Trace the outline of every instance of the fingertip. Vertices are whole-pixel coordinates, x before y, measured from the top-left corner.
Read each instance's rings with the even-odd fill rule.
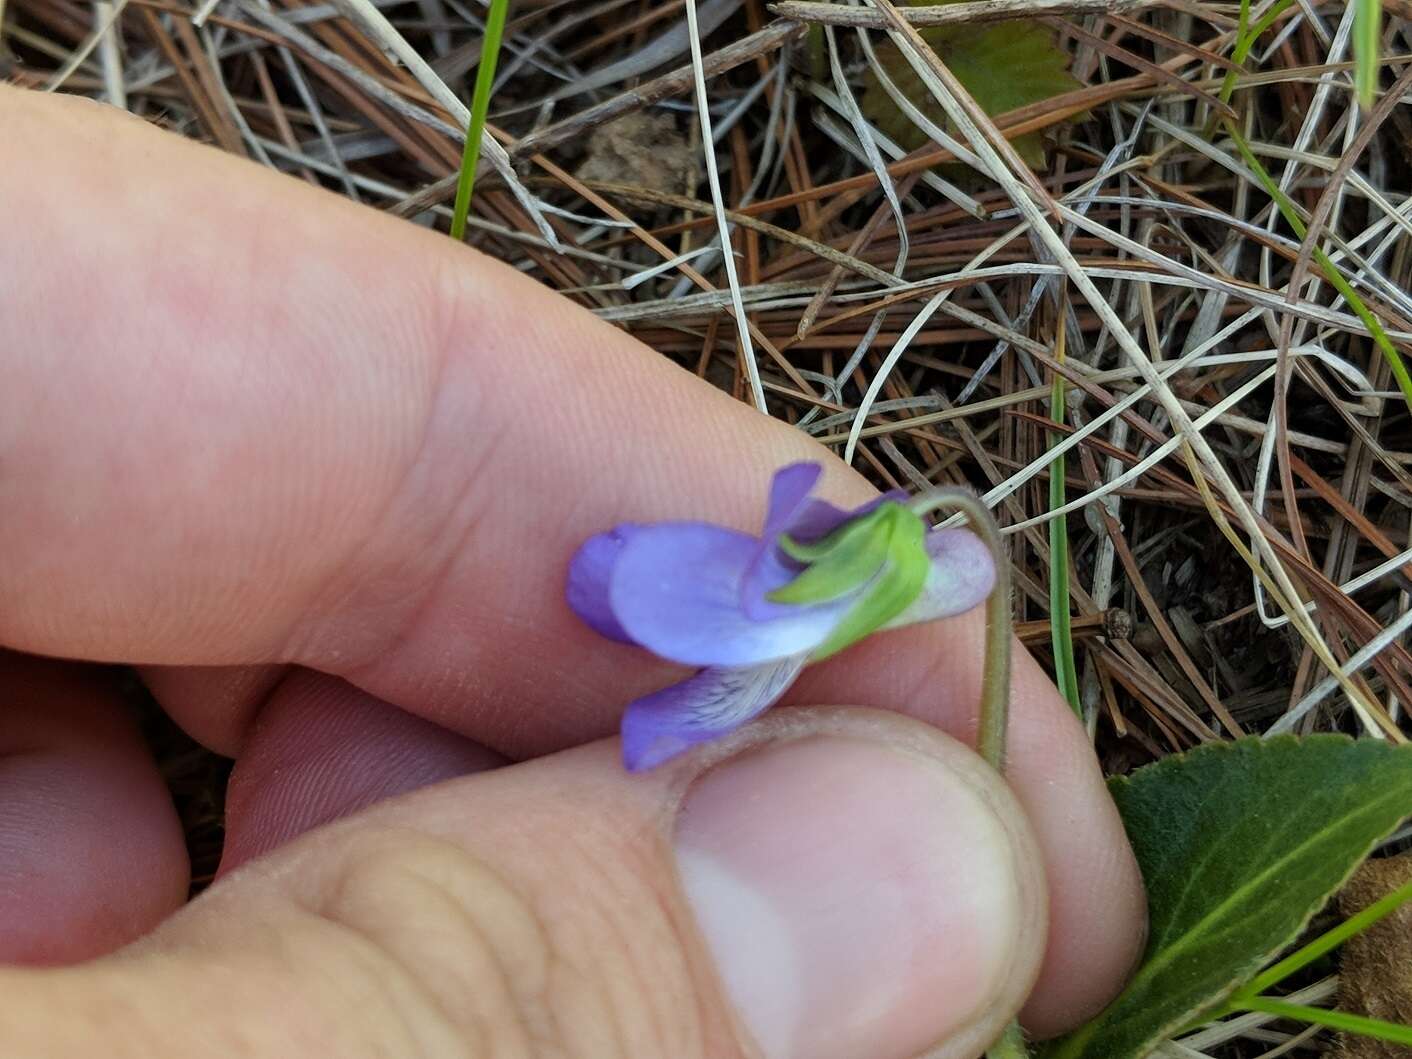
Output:
[[[1016,791],[1034,825],[1049,869],[1051,939],[1034,990],[1020,1017],[1029,1034],[1043,1039],[1070,1031],[1101,1011],[1123,987],[1142,953],[1146,939],[1147,911],[1145,888],[1121,820],[1086,734],[1041,673],[1038,680],[1019,683],[1021,716],[1042,712],[1055,718],[1050,725],[1012,728],[1012,758],[1026,774]]]
[[[6,724],[0,732],[0,962],[51,964],[75,962],[113,950],[148,932],[184,902],[189,882],[189,864],[183,835],[169,796],[147,750],[111,688],[95,672],[48,661],[0,654],[0,692]]]
[[[231,777],[226,802],[226,841],[218,874],[224,874],[318,826],[337,820],[375,803],[447,779],[503,765],[503,758],[478,744],[377,699],[336,678],[297,668],[274,691],[251,729]]]
[[[139,667],[139,673],[145,685],[164,710],[196,741],[222,755],[235,758],[240,752],[248,729],[263,703],[289,670],[287,665],[263,665],[199,666],[174,666],[152,665]]]
[[[1045,939],[1043,874],[1028,822],[1000,780],[968,747],[896,715],[844,710],[809,711],[820,736],[778,742],[730,759],[698,780],[682,809],[675,840],[684,886],[737,1008],[766,1055],[804,1059],[909,1056],[968,1057],[977,1054],[1013,1016],[1033,981]]]
[[[1012,674],[1006,779],[1034,827],[1048,877],[1050,937],[1040,975],[1022,1016],[1027,1031],[1044,1038],[1068,1031],[1104,1007],[1121,988],[1141,953],[1146,935],[1146,899],[1137,865],[1086,732],[1033,657],[1016,645]],[[795,702],[818,701],[825,696],[907,713],[968,742],[974,742],[986,629],[985,612],[979,608],[957,617],[887,633],[863,644],[837,662],[809,670],[789,696]]]

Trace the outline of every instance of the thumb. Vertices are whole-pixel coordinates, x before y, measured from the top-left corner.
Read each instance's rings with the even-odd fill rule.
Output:
[[[420,1056],[839,1059],[901,1059],[921,1053],[971,1059],[1014,1017],[1035,978],[1044,946],[1044,891],[1038,851],[1028,825],[1001,780],[967,748],[924,725],[895,715],[855,710],[789,710],[654,773],[624,774],[609,741],[427,788],[315,832],[231,874],[144,942],[112,958],[72,969],[0,972],[0,990],[17,1000],[0,1011],[0,1039],[24,1042],[29,1018],[36,1053],[90,1054],[100,1032],[106,1054]],[[59,1050],[56,1035],[72,1035],[72,1050]]]

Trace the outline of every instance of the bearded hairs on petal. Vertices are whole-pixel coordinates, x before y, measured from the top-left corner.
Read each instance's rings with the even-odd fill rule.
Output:
[[[804,653],[774,662],[746,668],[708,667],[684,681],[637,700],[630,705],[621,721],[623,762],[629,771],[638,772],[653,768],[700,744],[731,733],[773,705],[798,675],[808,660]]]

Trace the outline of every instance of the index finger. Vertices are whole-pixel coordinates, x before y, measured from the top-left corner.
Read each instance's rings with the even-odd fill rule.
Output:
[[[869,496],[870,487],[799,432],[747,409],[526,277],[437,236],[85,105],[0,90],[0,119],[16,162],[0,172],[0,194],[17,220],[0,246],[0,510],[0,642],[30,652],[132,662],[214,665],[291,660],[341,676],[378,696],[514,756],[542,753],[609,732],[625,702],[670,680],[669,671],[586,630],[562,600],[565,562],[585,536],[622,521],[694,516],[753,529],[771,469],[800,457],[825,460],[829,495],[844,503]],[[1025,656],[1017,662],[1013,783],[1037,823],[1050,871],[1056,939],[1041,982],[1048,1010],[1030,1013],[1041,1028],[1069,1021],[1103,1000],[1140,944],[1141,900],[1135,869],[1083,736],[1043,676]],[[981,622],[979,614],[881,638],[813,674],[810,697],[902,709],[965,737],[972,722]]]

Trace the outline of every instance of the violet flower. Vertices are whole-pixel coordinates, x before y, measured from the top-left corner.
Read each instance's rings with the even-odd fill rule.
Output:
[[[626,523],[586,541],[570,563],[567,600],[581,619],[605,637],[639,646],[664,659],[701,669],[687,680],[632,702],[622,720],[623,759],[630,772],[649,769],[700,743],[725,735],[752,719],[778,700],[806,664],[837,652],[881,628],[891,628],[959,614],[984,601],[994,585],[995,569],[987,546],[968,530],[928,530],[900,493],[887,494],[848,513],[810,495],[823,470],[817,463],[796,463],[774,474],[763,533],[758,537],[701,522]]]

